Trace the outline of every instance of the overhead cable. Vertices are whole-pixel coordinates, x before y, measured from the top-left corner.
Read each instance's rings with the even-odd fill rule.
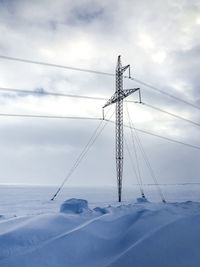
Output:
[[[178,97],[165,91],[161,90],[158,88],[147,83],[135,78],[126,76],[123,78],[127,78],[136,82],[145,86],[146,87],[147,87],[162,94],[172,98],[178,101],[188,105],[192,106],[192,107],[200,110],[200,107],[195,104]]]
[[[33,118],[39,118],[56,119],[78,119],[83,120],[81,119],[86,120],[102,120],[102,118],[94,117],[86,117],[66,116],[62,116],[46,115],[42,115],[26,114],[20,114],[4,113],[0,113],[0,117],[16,117]]]
[[[10,92],[21,93],[25,94],[42,95],[40,96],[46,95],[62,97],[79,98],[94,100],[100,100],[104,101],[108,99],[109,98],[103,97],[92,96],[84,95],[78,95],[62,93],[56,93],[48,91],[38,90],[30,90],[20,89],[10,88],[0,87],[0,91]],[[126,102],[135,103],[140,103],[137,101],[128,101]]]
[[[70,119],[91,120],[103,120],[102,118],[88,117],[84,117],[66,116],[59,116],[45,115],[21,114],[20,114],[1,113],[0,112],[0,117],[13,117],[32,118],[38,118],[57,119]],[[136,130],[143,133],[149,135],[170,141],[176,143],[184,145],[195,149],[199,149],[200,151],[200,146],[198,146],[190,144],[163,136],[144,130],[136,128],[133,129],[137,129]],[[124,126],[129,128],[131,126],[124,124]],[[116,123],[113,121],[109,120],[110,123]],[[107,120],[109,119],[103,119],[107,121],[109,121]]]
[[[200,127],[200,123],[195,122],[191,120],[185,118],[176,114],[170,112],[154,106],[143,102],[141,104],[145,105],[145,106],[158,111],[174,117],[176,118],[192,124],[196,126]]]
[[[41,65],[52,67],[60,68],[65,69],[76,71],[98,74],[103,75],[110,76],[114,77],[116,75],[113,73],[111,73],[93,70],[89,69],[73,67],[64,65],[56,64],[45,62],[31,60],[22,58],[0,55],[0,58],[3,59],[14,61],[16,61],[26,63]],[[158,88],[140,80],[129,76],[123,76],[123,77],[134,81],[162,94],[166,95],[178,101],[191,106],[195,108],[200,110],[200,107],[195,104],[178,97],[175,96]]]
[[[200,146],[198,146],[187,143],[177,140],[164,136],[144,130],[140,129],[134,127],[135,130],[143,133],[149,135],[156,137],[172,142],[180,144],[186,146],[196,149],[200,150]],[[123,123],[124,127],[130,128],[130,126],[125,124],[124,125]],[[114,121],[110,120],[108,120],[112,123],[116,123]],[[105,120],[107,120],[106,118]]]
[[[0,58],[8,60],[21,62],[26,63],[41,65],[52,67],[60,68],[65,69],[77,71],[84,72],[92,73],[97,74],[111,76],[115,76],[115,74],[111,73],[104,72],[100,71],[97,71],[89,69],[73,67],[64,65],[48,63],[49,62],[44,62],[31,60],[27,59],[12,57],[8,56],[0,55]]]
[[[106,101],[108,98],[104,97],[99,97],[84,95],[78,95],[61,93],[57,93],[46,91],[34,90],[36,91],[20,89],[8,88],[0,87],[0,91],[10,92],[23,93],[28,94],[45,95],[55,96],[62,97],[78,98],[82,99]],[[159,108],[149,104],[142,102],[127,100],[128,103],[132,103],[141,104],[145,105],[145,106],[150,108],[167,114],[176,118],[187,122],[197,126],[198,126],[199,128],[200,124],[191,120],[187,119],[183,117],[173,113]]]

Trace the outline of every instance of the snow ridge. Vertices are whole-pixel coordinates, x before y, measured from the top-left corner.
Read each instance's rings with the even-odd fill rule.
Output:
[[[165,204],[159,203],[141,202],[125,205],[102,207],[97,207],[89,210],[87,201],[79,199],[70,199],[63,204],[60,213],[29,216],[7,220],[5,219],[0,221],[0,266],[5,267],[17,266],[30,267],[34,266],[41,267],[46,266],[52,267],[61,266],[85,266],[89,267],[116,266],[153,267],[157,266],[168,267],[199,267],[200,257],[199,253],[200,233],[200,203],[196,202],[189,202]]]

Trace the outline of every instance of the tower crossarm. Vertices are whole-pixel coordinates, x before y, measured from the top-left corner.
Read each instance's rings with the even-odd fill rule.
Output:
[[[115,92],[113,96],[109,99],[103,107],[104,108],[112,104],[117,102],[118,101],[122,100],[131,94],[137,91],[138,90],[140,89],[138,88],[134,88],[136,89],[126,89],[121,91],[119,96],[118,97],[118,93]]]
[[[113,96],[109,99],[103,107],[104,108],[112,104],[117,102],[118,96],[117,98],[117,93],[115,92]]]
[[[121,68],[122,73],[123,72],[124,72],[129,68],[130,70],[130,65],[127,65]],[[129,74],[129,76],[130,76],[130,75]]]
[[[124,97],[122,98],[124,98],[139,90],[141,88],[136,88],[132,89],[124,89],[123,92]]]

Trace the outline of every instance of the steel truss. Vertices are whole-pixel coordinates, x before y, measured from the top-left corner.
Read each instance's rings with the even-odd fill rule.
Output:
[[[129,77],[130,75],[130,65],[127,65],[123,67],[121,63],[121,56],[118,56],[117,64],[116,69],[116,90],[114,94],[106,103],[103,107],[104,108],[112,104],[116,103],[116,156],[116,170],[117,174],[118,196],[118,201],[121,202],[122,198],[122,188],[123,166],[123,154],[124,156],[123,149],[123,102],[124,98],[125,98],[138,90],[139,90],[139,88],[131,89],[127,89],[123,90],[123,74],[128,68],[129,70]]]

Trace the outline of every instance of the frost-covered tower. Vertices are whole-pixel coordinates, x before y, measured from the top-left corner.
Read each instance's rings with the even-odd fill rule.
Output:
[[[129,89],[123,90],[123,74],[128,68],[129,70],[129,78],[130,76],[130,65],[127,65],[123,67],[121,63],[121,56],[118,56],[117,64],[116,69],[116,90],[114,94],[107,102],[104,106],[103,108],[104,108],[114,103],[116,103],[116,170],[117,174],[118,196],[118,201],[121,202],[122,190],[123,165],[123,113],[123,99],[138,90],[139,90],[139,88],[133,89]]]

